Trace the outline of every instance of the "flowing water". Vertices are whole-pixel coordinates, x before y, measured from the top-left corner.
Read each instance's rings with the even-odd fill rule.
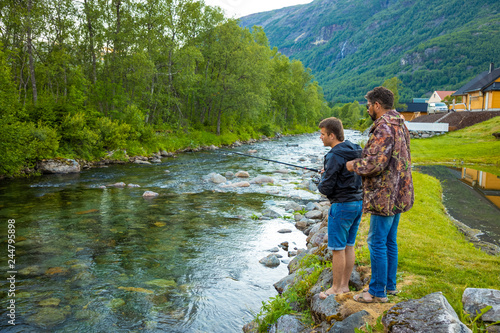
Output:
[[[15,281],[2,279],[0,293],[2,299],[0,331],[8,332],[240,332],[243,325],[251,320],[264,301],[277,294],[272,285],[287,275],[287,251],[279,250],[285,262],[276,268],[268,268],[259,263],[260,259],[270,254],[269,250],[288,240],[291,249],[305,247],[305,235],[294,228],[293,214],[284,210],[285,203],[292,201],[302,204],[319,199],[319,195],[300,187],[304,179],[310,179],[313,173],[238,155],[212,151],[180,154],[175,158],[164,158],[161,164],[149,165],[126,164],[88,170],[72,175],[47,175],[26,179],[7,180],[0,183],[0,206],[2,254],[2,270],[4,277],[15,276]],[[318,134],[313,134],[245,145],[234,150],[245,153],[250,149],[257,150],[256,156],[321,169],[322,157],[329,149],[322,147]],[[223,174],[241,170],[248,171],[252,177],[262,174],[272,176],[275,184],[256,184],[241,188],[224,188],[211,182],[204,182],[203,177],[212,172]],[[255,219],[267,207],[272,206],[283,214],[284,218],[267,220]],[[15,220],[15,253],[7,250],[9,220]],[[118,188],[108,186],[118,182],[140,185],[140,188]],[[146,199],[141,196],[147,190],[159,193],[159,197]],[[355,132],[346,131],[347,137],[354,141],[362,138]],[[15,314],[15,326],[9,324],[7,314]],[[293,231],[285,234],[277,232],[285,228]],[[15,254],[15,262],[8,262]],[[15,298],[11,293],[15,288]]]

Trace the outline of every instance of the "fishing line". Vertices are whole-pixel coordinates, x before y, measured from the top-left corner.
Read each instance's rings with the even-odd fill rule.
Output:
[[[283,162],[278,161],[264,158],[247,154],[222,149],[218,149],[218,151],[220,151],[228,153],[240,155],[253,158],[264,160],[270,162],[277,163],[302,169],[312,171],[318,173],[321,171],[316,169],[301,166]]]

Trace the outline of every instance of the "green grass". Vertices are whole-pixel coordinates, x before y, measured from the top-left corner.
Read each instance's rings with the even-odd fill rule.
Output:
[[[409,299],[417,299],[434,292],[441,291],[460,317],[465,318],[462,307],[461,299],[464,291],[467,287],[500,289],[500,256],[491,256],[474,247],[458,230],[446,213],[442,201],[442,190],[440,182],[436,178],[414,171],[413,176],[415,191],[415,204],[410,211],[402,214],[398,232],[399,261],[398,270],[398,289],[403,291],[396,297],[391,297],[391,302],[399,302]],[[359,231],[357,241],[356,258],[359,265],[370,266],[369,253],[366,243],[369,226],[369,214],[363,217],[362,226]],[[374,332],[383,332],[375,328]],[[474,325],[470,321],[465,324]]]
[[[425,139],[413,139],[411,142],[411,151],[413,163],[422,164],[429,164],[446,163],[474,165],[474,164],[491,165],[498,167],[500,166],[500,140],[493,137],[492,133],[500,132],[500,117],[496,117],[487,121],[456,131],[448,133],[444,135]]]

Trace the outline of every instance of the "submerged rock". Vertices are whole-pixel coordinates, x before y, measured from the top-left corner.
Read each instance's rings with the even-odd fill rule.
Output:
[[[43,307],[35,314],[29,317],[28,317],[27,321],[31,324],[48,330],[49,329],[64,322],[70,311],[66,308],[63,309],[51,307]]]
[[[220,186],[223,188],[227,188],[231,187],[233,188],[240,187],[250,187],[250,183],[249,182],[243,181],[244,182],[239,182],[223,185]]]
[[[40,301],[39,304],[41,306],[47,306],[56,307],[60,304],[61,300],[57,298],[51,298]]]
[[[156,280],[152,280],[145,283],[148,285],[155,286],[162,288],[175,288],[177,287],[177,283],[173,280],[159,279],[154,279]]]

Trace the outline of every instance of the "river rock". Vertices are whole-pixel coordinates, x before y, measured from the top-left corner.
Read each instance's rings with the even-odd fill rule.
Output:
[[[367,311],[363,310],[353,314],[348,317],[342,321],[335,323],[330,329],[327,333],[350,333],[355,332],[355,329],[358,329],[365,324],[366,320],[364,319],[370,316],[370,315]]]
[[[244,171],[238,171],[235,175],[236,177],[243,178],[249,178],[250,176],[248,172]]]
[[[305,208],[307,211],[320,210],[322,209],[322,207],[319,203],[315,202],[309,202],[306,206]]]
[[[277,247],[275,247],[266,251],[270,252],[275,253],[279,252],[279,248]]]
[[[286,233],[290,233],[293,231],[289,229],[281,229],[277,231],[279,232],[277,233],[282,233],[282,234]]]
[[[275,171],[277,173],[283,174],[287,174],[291,171],[287,169],[280,169]]]
[[[250,183],[255,184],[269,183],[273,183],[274,185],[274,179],[268,176],[263,175],[259,175],[251,180]]]
[[[300,262],[308,253],[308,251],[304,250],[298,251],[298,254],[292,259],[288,265],[288,269],[290,275],[291,274],[297,270],[299,268]]]
[[[482,315],[481,320],[489,322],[495,322],[500,321],[500,290],[490,289],[468,288],[464,291],[462,298],[462,302],[464,306],[464,310],[471,315],[472,318],[475,318],[477,314],[481,313],[481,310],[488,306],[492,306],[492,308],[484,314]]]
[[[56,307],[60,304],[61,300],[57,298],[51,298],[40,301],[39,304],[41,306],[45,306]]]
[[[245,181],[241,182],[239,182],[223,185],[220,186],[224,188],[231,187],[233,188],[238,187],[250,187],[250,183]]]
[[[454,310],[441,292],[436,292],[419,299],[414,299],[398,303],[386,312],[382,319],[382,322],[385,328],[385,332],[406,332],[419,333],[438,332],[461,333],[472,332],[466,325],[462,323]]]
[[[48,330],[59,324],[63,323],[66,319],[66,318],[69,313],[69,309],[65,308],[63,309],[51,307],[43,307],[35,314],[29,317],[28,317],[27,321],[31,324],[42,328]]]
[[[141,186],[137,184],[128,184],[127,187],[132,188],[138,188]]]
[[[299,221],[303,219],[304,217],[303,215],[299,214],[295,214],[294,216],[294,220],[297,221]]]
[[[160,163],[162,162],[160,158],[155,156],[155,157],[150,158],[149,162],[150,161],[152,163]]]
[[[325,268],[320,274],[315,284],[310,288],[309,292],[312,294],[317,294],[331,287],[333,281],[333,277],[332,273],[331,268]]]
[[[126,186],[127,185],[123,182],[118,182],[118,183],[107,185],[111,187],[115,187],[122,188]]]
[[[151,165],[151,162],[137,159],[132,163],[138,164],[142,164]]]
[[[294,315],[289,314],[280,317],[274,325],[273,324],[269,330],[269,333],[280,333],[284,332],[291,333],[300,333],[304,331],[307,327],[300,321],[299,317]]]
[[[233,172],[229,171],[228,170],[225,174],[225,177],[228,178],[233,178],[235,176]]]
[[[283,215],[271,208],[267,208],[267,209],[263,211],[263,216],[265,216],[271,218],[281,218],[282,216]]]
[[[248,150],[247,153],[251,154],[256,153],[257,153],[257,150]]]
[[[61,158],[59,159],[44,159],[37,163],[37,169],[41,172],[45,174],[59,174],[78,173],[81,171],[81,167],[79,163],[72,159],[65,159]]]
[[[217,184],[225,183],[227,180],[225,177],[217,173],[211,173],[204,177],[205,182],[206,181],[209,181],[214,183]]]
[[[158,193],[150,191],[146,191],[143,193],[143,197],[147,198],[156,197],[159,195]]]
[[[327,298],[323,300],[319,298],[319,294],[316,294],[312,297],[310,306],[311,310],[311,314],[316,323],[320,323],[324,321],[329,317],[337,314],[339,309],[340,305],[335,299],[335,295],[331,295],[327,297]]]
[[[323,214],[322,211],[318,210],[314,210],[310,211],[305,214],[305,218],[310,219],[321,219],[323,218]]]
[[[290,211],[300,211],[302,208],[302,206],[295,202],[291,201],[291,202],[286,203],[285,208],[285,210]]]
[[[280,261],[278,257],[274,254],[271,254],[266,257],[262,258],[259,262],[267,267],[276,267],[280,265]]]
[[[255,321],[253,321],[244,325],[242,329],[244,333],[257,333],[259,332],[258,327],[258,323]]]

